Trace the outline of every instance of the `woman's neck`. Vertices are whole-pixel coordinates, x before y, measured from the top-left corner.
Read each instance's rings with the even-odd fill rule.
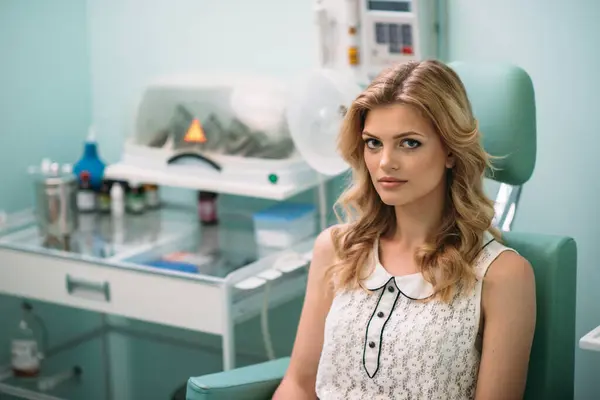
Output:
[[[445,190],[442,186],[441,190],[436,189],[424,197],[420,198],[416,201],[406,205],[395,207],[396,225],[395,230],[390,238],[402,248],[409,249],[415,249],[426,243],[439,228],[442,222],[446,199]]]

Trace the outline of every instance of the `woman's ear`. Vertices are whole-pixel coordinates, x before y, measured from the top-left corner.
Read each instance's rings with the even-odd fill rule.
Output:
[[[452,152],[448,152],[446,162],[446,168],[450,169],[454,168],[455,164],[455,158]]]

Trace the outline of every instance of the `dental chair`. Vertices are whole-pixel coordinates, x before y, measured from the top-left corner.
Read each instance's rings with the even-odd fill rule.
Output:
[[[532,264],[535,273],[537,294],[537,321],[530,361],[525,399],[572,399],[574,394],[574,355],[576,344],[575,327],[576,271],[576,244],[571,237],[509,231],[504,233],[504,239],[507,245],[514,248]],[[528,181],[533,172],[536,154],[536,117],[533,85],[528,75],[519,67],[503,64],[455,63],[450,64],[460,76],[466,86],[483,138],[483,143],[487,152],[495,156],[503,156],[494,162],[496,169],[487,173],[488,178],[500,183],[519,187]],[[270,399],[283,377],[289,362],[289,357],[205,376],[189,378],[187,388],[187,400],[263,400]]]

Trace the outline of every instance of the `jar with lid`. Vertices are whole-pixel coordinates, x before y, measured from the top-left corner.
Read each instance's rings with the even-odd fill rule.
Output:
[[[198,193],[198,209],[200,221],[203,225],[215,225],[218,223],[217,210],[217,206],[216,202],[218,195],[218,193],[202,191]]]
[[[143,187],[137,182],[130,182],[128,190],[126,194],[126,203],[127,211],[132,214],[142,214],[145,210],[146,204],[145,200]]]

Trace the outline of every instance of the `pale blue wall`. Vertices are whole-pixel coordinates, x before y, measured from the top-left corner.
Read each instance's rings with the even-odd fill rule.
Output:
[[[550,0],[449,0],[449,55],[452,60],[481,59],[506,60],[519,64],[531,74],[536,92],[538,116],[538,146],[536,170],[532,179],[525,187],[514,229],[571,235],[576,239],[579,251],[578,256],[577,338],[600,324],[600,271],[598,267],[600,226],[597,214],[600,191],[600,158],[597,153],[600,146],[598,100],[600,89],[600,54],[594,44],[600,39],[600,2],[593,0],[569,2]],[[600,354],[576,350],[576,399],[591,399],[600,397]]]
[[[41,0],[0,0],[0,186],[1,190],[0,207],[12,211],[24,207],[31,199],[31,186],[25,183],[27,166],[39,163],[42,157],[48,156],[63,162],[75,161],[81,150],[91,115],[91,94],[88,55],[87,27],[85,2],[74,0],[49,1]]]
[[[26,174],[27,166],[38,163],[45,156],[61,162],[72,162],[79,156],[91,114],[91,94],[88,55],[86,6],[84,1],[76,0],[47,1],[43,0],[0,0],[0,209],[11,211],[22,209],[30,204],[32,188]],[[80,365],[84,370],[82,385],[57,394],[71,398],[104,399],[102,365],[98,362],[100,354],[100,340],[94,340],[51,358],[44,363],[44,373],[51,374],[69,366]],[[99,316],[91,313],[33,302],[35,311],[46,321],[51,347],[99,324]],[[18,322],[20,299],[0,296],[0,366],[9,363],[9,339]]]

